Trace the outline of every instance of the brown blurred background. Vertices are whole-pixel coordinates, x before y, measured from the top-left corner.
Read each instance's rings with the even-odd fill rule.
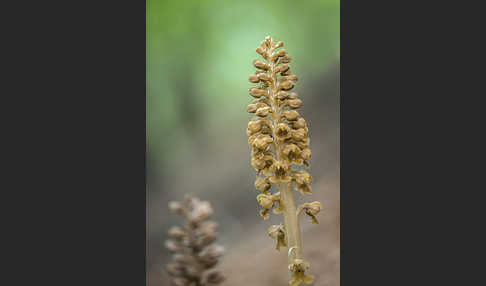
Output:
[[[308,123],[313,156],[310,171],[314,179],[312,196],[295,195],[298,202],[317,200],[323,202],[323,209],[318,217],[320,225],[311,225],[308,219],[302,218],[304,253],[311,266],[310,274],[317,276],[313,285],[335,286],[339,284],[339,99],[339,1],[195,1],[165,1],[147,0],[147,281],[149,286],[168,285],[164,265],[170,257],[164,246],[169,226],[180,223],[181,219],[167,211],[168,200],[181,200],[187,192],[211,202],[215,211],[213,219],[220,224],[218,242],[228,251],[219,265],[229,279],[222,285],[287,285],[286,250],[276,251],[274,241],[265,233],[269,225],[281,222],[281,216],[272,215],[266,222],[259,216],[254,185],[255,172],[251,167],[246,128],[250,115],[246,113],[246,106],[253,99],[248,94],[248,75],[253,73],[252,60],[259,57],[254,50],[267,34],[282,41],[293,60],[290,65],[292,72],[300,77],[295,89],[305,104],[299,111]]]

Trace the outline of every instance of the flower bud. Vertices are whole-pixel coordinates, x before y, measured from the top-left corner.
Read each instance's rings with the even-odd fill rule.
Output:
[[[298,93],[294,92],[293,92],[289,94],[289,99],[297,99],[299,97]]]
[[[288,93],[285,91],[279,91],[276,95],[278,99],[283,100],[289,97],[289,93]]]
[[[291,75],[290,75],[286,78],[289,80],[295,83],[296,81],[297,83],[298,79],[297,75],[293,74]]]
[[[258,76],[259,80],[266,82],[270,81],[271,79],[271,77],[266,73],[259,73]]]
[[[253,64],[256,68],[261,69],[269,70],[268,69],[268,65],[263,62],[259,60],[255,59],[253,62]]]
[[[272,38],[270,36],[266,36],[265,39],[265,44],[269,49],[271,46],[272,42]]]
[[[255,113],[257,109],[257,105],[255,104],[249,104],[247,107],[247,112],[250,113]]]
[[[282,57],[286,55],[287,55],[287,51],[284,49],[282,49],[278,51],[275,55],[278,57]]]
[[[289,107],[294,108],[292,109],[296,109],[300,107],[301,107],[302,103],[303,102],[299,99],[290,99],[292,100],[288,100],[288,103]]]
[[[262,107],[257,109],[256,111],[256,115],[261,117],[265,117],[271,112],[271,108],[267,106],[266,107]]]
[[[253,120],[248,123],[247,135],[248,134],[250,136],[260,131],[261,131],[262,127],[261,121],[257,121]]]
[[[279,73],[279,72],[281,73],[286,71],[290,68],[288,64],[281,64],[280,66],[279,64],[275,70],[275,72]]]
[[[279,59],[279,63],[287,63],[291,62],[291,57],[290,57],[287,55],[284,56]]]
[[[286,118],[287,120],[291,121],[295,121],[299,117],[299,113],[297,111],[293,110],[287,110],[282,113],[282,116]]]
[[[250,75],[249,80],[250,82],[254,83],[258,83],[260,81],[259,77],[255,74],[251,74],[253,75]]]
[[[256,50],[257,53],[264,57],[265,57],[265,52],[263,48],[261,47],[257,47]]]
[[[290,81],[282,81],[284,82],[279,82],[279,86],[278,84],[279,89],[287,91],[292,89],[294,87],[294,83]]]
[[[304,128],[306,125],[305,119],[301,117],[296,120],[298,121],[293,122],[293,127],[297,129],[302,128]]]
[[[249,94],[256,98],[260,98],[262,96],[267,94],[267,92],[266,91],[256,87],[253,87],[249,89]]]

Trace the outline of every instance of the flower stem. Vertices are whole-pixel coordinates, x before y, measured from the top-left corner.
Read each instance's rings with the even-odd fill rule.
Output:
[[[302,259],[302,246],[300,230],[299,222],[297,214],[291,186],[291,182],[278,182],[277,187],[281,193],[280,201],[283,206],[284,226],[285,226],[287,245],[289,250],[288,257],[288,263],[291,264],[293,263],[294,259]]]

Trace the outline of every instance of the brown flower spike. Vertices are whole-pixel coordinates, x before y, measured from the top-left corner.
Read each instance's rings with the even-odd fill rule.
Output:
[[[172,253],[172,262],[167,265],[166,269],[171,278],[171,285],[176,286],[211,286],[219,284],[226,279],[219,270],[211,270],[218,262],[224,251],[222,246],[211,244],[216,240],[217,234],[216,230],[218,226],[216,222],[207,220],[212,215],[213,211],[209,202],[200,200],[193,197],[187,196],[183,202],[170,202],[169,207],[170,211],[182,215],[186,220],[186,224],[184,227],[174,226],[169,231],[169,236],[172,238],[166,242],[166,246]]]
[[[249,77],[249,81],[259,85],[249,88],[249,94],[256,99],[247,108],[247,112],[256,114],[248,124],[247,133],[249,137],[248,142],[251,148],[251,165],[257,170],[257,178],[255,182],[255,188],[263,193],[257,196],[258,203],[262,206],[261,216],[265,219],[269,217],[269,212],[272,208],[276,214],[283,214],[284,220],[284,225],[276,225],[269,228],[269,236],[277,240],[277,251],[283,246],[288,247],[288,266],[291,274],[290,285],[295,286],[313,281],[313,277],[304,273],[309,267],[309,263],[302,259],[302,246],[298,216],[303,212],[311,217],[312,223],[318,223],[316,216],[322,207],[319,202],[306,203],[296,208],[292,190],[292,184],[300,194],[311,194],[312,177],[308,172],[298,167],[304,165],[307,169],[312,154],[309,148],[308,128],[305,121],[296,110],[303,105],[297,93],[291,91],[294,87],[298,79],[296,75],[291,74],[289,64],[291,60],[285,49],[279,49],[283,46],[283,42],[274,42],[271,37],[266,37],[255,50],[264,60],[254,60],[253,65],[257,68],[256,72]],[[272,183],[279,190],[273,194],[270,192]]]

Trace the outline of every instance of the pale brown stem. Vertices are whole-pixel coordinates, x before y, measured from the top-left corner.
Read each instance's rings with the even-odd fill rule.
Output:
[[[302,259],[302,246],[299,221],[297,214],[291,186],[291,182],[281,182],[276,185],[280,192],[280,202],[283,206],[283,211],[284,223],[286,235],[286,240],[289,251],[288,256],[288,263],[292,264],[294,259]]]

